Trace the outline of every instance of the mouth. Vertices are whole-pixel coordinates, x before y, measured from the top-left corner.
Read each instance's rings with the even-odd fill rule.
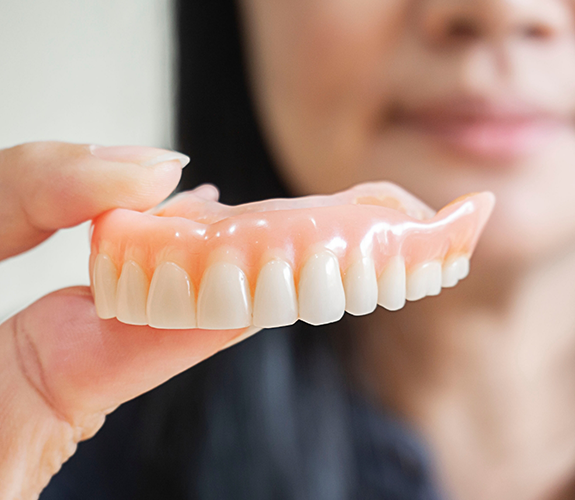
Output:
[[[442,145],[457,152],[480,159],[507,162],[520,159],[534,153],[547,144],[563,130],[570,126],[570,121],[565,117],[515,100],[493,101],[465,98],[456,98],[451,100],[411,109],[398,107],[392,114],[392,123],[404,129],[427,136]]]

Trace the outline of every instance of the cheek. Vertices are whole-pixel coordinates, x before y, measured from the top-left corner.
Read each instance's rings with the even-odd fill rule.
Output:
[[[249,36],[253,78],[256,90],[256,98],[266,134],[279,159],[285,174],[298,191],[317,191],[318,187],[311,178],[317,172],[347,175],[347,165],[356,163],[368,140],[374,116],[380,110],[382,97],[381,76],[393,50],[394,42],[402,31],[402,16],[405,0],[292,0],[247,0],[246,21]],[[314,174],[309,173],[310,165],[315,170]]]

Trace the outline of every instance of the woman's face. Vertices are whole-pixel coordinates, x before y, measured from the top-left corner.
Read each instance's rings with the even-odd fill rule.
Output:
[[[296,193],[333,192],[363,181],[390,180],[403,186],[436,208],[469,191],[492,190],[499,200],[482,245],[492,257],[543,257],[575,241],[575,0],[242,0],[252,78],[263,126],[285,179]]]

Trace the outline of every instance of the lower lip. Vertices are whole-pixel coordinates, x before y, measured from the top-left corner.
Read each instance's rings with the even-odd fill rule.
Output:
[[[560,120],[547,118],[527,118],[499,119],[487,118],[471,120],[465,119],[433,119],[427,118],[413,118],[402,120],[402,124],[406,125],[438,140],[451,148],[463,153],[490,160],[501,160],[508,161],[521,158],[533,153],[548,143],[566,124]]]

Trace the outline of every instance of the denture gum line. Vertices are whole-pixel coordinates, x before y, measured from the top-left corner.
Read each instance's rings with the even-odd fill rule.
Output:
[[[442,287],[453,287],[468,274],[470,257],[493,207],[494,197],[490,192],[469,195],[452,202],[437,213],[397,186],[389,183],[370,183],[330,196],[315,196],[286,200],[272,200],[231,207],[187,193],[180,194],[164,205],[146,213],[119,209],[108,212],[94,221],[90,267],[97,314],[103,319],[116,318],[123,323],[173,329],[180,328],[231,329],[252,326],[265,328],[291,325],[299,319],[314,325],[338,321],[346,311],[354,315],[370,314],[379,305],[389,310],[401,309],[407,301],[439,294]]]

